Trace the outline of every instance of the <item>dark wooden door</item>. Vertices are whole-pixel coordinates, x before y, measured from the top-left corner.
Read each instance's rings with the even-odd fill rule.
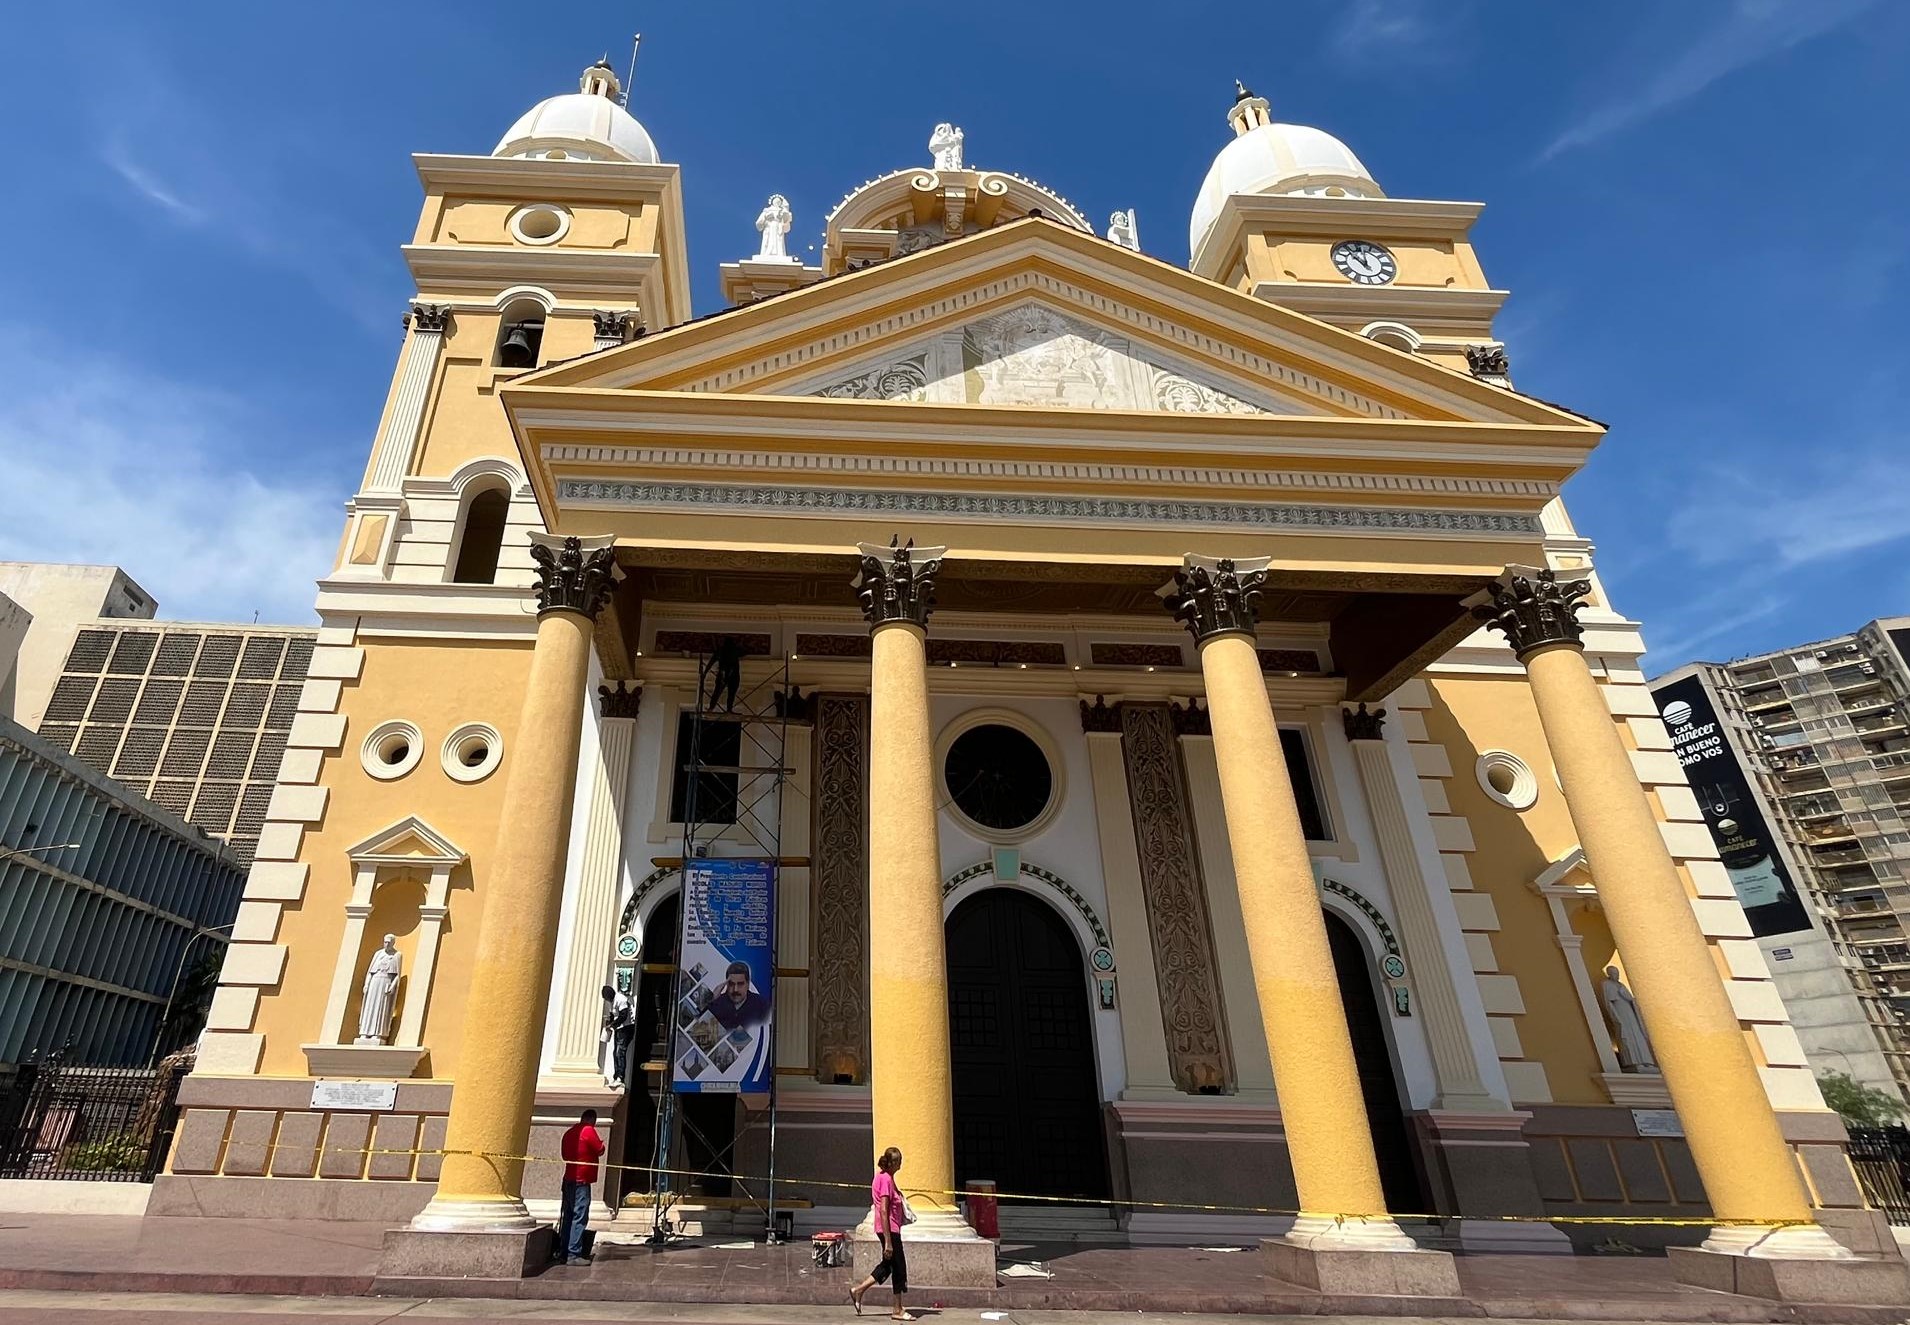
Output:
[[[1413,1147],[1400,1102],[1385,1020],[1390,1013],[1380,1008],[1374,989],[1373,964],[1362,941],[1348,923],[1328,910],[1326,917],[1329,939],[1385,1197],[1390,1211],[1413,1212],[1425,1210]]]
[[[1106,1200],[1109,1188],[1085,966],[1079,945],[1065,922],[1040,900],[1011,888],[990,888],[958,905],[946,928],[954,1082],[955,1158],[958,1184],[973,1179],[993,1180],[1004,1193]]]

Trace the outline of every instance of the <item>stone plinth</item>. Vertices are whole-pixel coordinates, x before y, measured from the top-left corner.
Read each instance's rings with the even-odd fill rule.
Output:
[[[1666,1250],[1677,1281],[1695,1287],[1785,1302],[1885,1306],[1910,1305],[1910,1268],[1901,1257],[1836,1259],[1761,1257],[1739,1253],[1676,1247]]]
[[[524,1230],[462,1232],[392,1229],[385,1232],[379,1277],[390,1279],[523,1279],[537,1272],[548,1262],[553,1242],[553,1228],[547,1224]]]
[[[1422,1249],[1378,1250],[1306,1247],[1280,1237],[1261,1240],[1262,1255],[1267,1274],[1326,1294],[1364,1296],[1402,1296],[1457,1299],[1462,1296],[1454,1258],[1447,1252]]]
[[[904,1234],[904,1249],[911,1295],[925,1288],[996,1287],[996,1244],[975,1236],[948,1239]],[[866,1276],[882,1258],[880,1245],[873,1235],[860,1230],[851,1237],[851,1266],[857,1281]],[[888,1290],[880,1286],[874,1291],[880,1295]]]

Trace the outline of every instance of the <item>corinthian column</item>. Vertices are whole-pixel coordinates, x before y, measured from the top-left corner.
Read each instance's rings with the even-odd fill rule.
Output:
[[[954,1199],[952,1075],[932,731],[927,690],[926,629],[934,601],[934,580],[946,549],[858,544],[862,559],[856,594],[872,632],[870,750],[870,1080],[875,1154],[899,1146],[906,1164],[899,1180],[919,1218],[908,1234],[911,1264],[926,1283],[994,1283],[994,1253],[957,1214]],[[858,1245],[858,1273],[873,1247],[864,1241]]]
[[[577,884],[553,1064],[553,1084],[601,1086],[608,1080],[622,1082],[628,1065],[615,1063],[602,1072],[600,1052],[604,1003],[601,992],[616,935],[616,905],[623,862],[623,815],[634,733],[642,692],[620,682],[600,688],[599,758],[591,768],[588,818]]]
[[[1767,1258],[1845,1258],[1851,1254],[1815,1224],[1796,1160],[1786,1144],[1739,1023],[1647,797],[1583,654],[1577,601],[1591,590],[1586,574],[1514,566],[1473,600],[1475,614],[1505,636],[1524,667],[1568,809],[1712,1210],[1721,1220],[1796,1221],[1786,1228],[1720,1225],[1704,1245],[1707,1251]]]
[[[1257,604],[1268,560],[1235,561],[1189,555],[1162,596],[1196,641],[1206,688],[1222,802],[1255,986],[1302,1214],[1287,1238],[1268,1242],[1274,1273],[1332,1291],[1457,1292],[1457,1275],[1444,1253],[1421,1252],[1388,1215],[1313,870],[1254,642]],[[1417,1273],[1403,1280],[1373,1253],[1414,1255]]]
[[[531,536],[537,569],[538,629],[498,818],[497,842],[477,873],[476,888],[483,903],[462,1023],[463,1030],[437,1196],[410,1224],[410,1234],[387,1237],[384,1272],[403,1273],[424,1265],[436,1273],[511,1275],[526,1272],[548,1245],[521,1200],[522,1160],[529,1138],[541,1036],[548,1006],[593,625],[611,590],[615,571],[610,540]],[[435,1234],[464,1235],[459,1242],[437,1243]],[[447,1269],[447,1262],[484,1268]]]

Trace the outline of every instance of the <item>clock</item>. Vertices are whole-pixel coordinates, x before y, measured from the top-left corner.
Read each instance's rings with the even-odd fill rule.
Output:
[[[1346,240],[1335,244],[1331,251],[1331,258],[1336,268],[1353,283],[1374,286],[1390,283],[1398,275],[1395,257],[1384,246],[1365,240]]]

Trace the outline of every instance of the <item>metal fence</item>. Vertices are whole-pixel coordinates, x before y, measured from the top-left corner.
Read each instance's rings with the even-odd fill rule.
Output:
[[[1849,1128],[1849,1156],[1870,1204],[1884,1212],[1892,1225],[1910,1226],[1910,1131],[1901,1125],[1882,1128]]]
[[[68,1066],[57,1056],[45,1063],[27,1062],[19,1065],[9,1080],[0,1081],[0,1178],[150,1182],[167,1156],[177,1119],[176,1095],[183,1070],[171,1061],[153,1069]]]

